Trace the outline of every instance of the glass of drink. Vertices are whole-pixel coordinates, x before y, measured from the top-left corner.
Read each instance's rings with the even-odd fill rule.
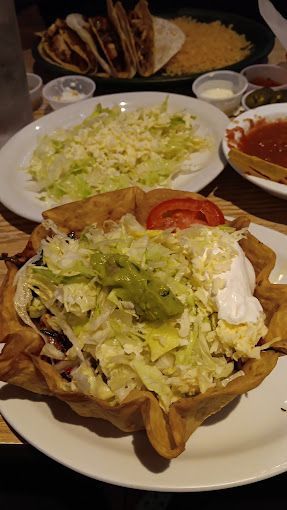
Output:
[[[0,148],[5,144],[8,139],[24,126],[32,121],[32,109],[30,101],[22,50],[17,20],[15,9],[14,0],[0,0]]]

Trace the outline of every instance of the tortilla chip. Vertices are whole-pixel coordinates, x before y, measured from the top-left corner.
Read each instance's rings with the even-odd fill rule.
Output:
[[[237,149],[233,148],[229,151],[228,157],[231,163],[240,171],[247,175],[258,177],[276,182],[287,185],[287,168],[281,166],[264,160],[255,156],[250,155],[242,152]]]
[[[241,242],[242,248],[254,266],[256,274],[256,289],[255,293],[260,300],[267,317],[268,333],[264,341],[279,339],[272,347],[261,353],[260,359],[247,360],[242,368],[245,374],[232,380],[225,386],[218,386],[194,397],[182,398],[171,405],[167,414],[162,410],[156,397],[149,391],[132,391],[120,405],[111,406],[106,402],[93,396],[72,391],[69,384],[62,378],[52,365],[39,356],[44,342],[35,330],[21,322],[14,309],[13,300],[15,290],[14,281],[18,269],[10,262],[6,263],[8,271],[0,293],[0,340],[6,344],[0,358],[0,379],[41,394],[50,394],[65,402],[80,416],[106,419],[122,431],[130,432],[145,429],[152,445],[159,454],[168,459],[176,457],[184,450],[188,438],[206,418],[216,413],[234,399],[259,385],[275,366],[280,352],[287,352],[287,285],[279,285],[271,284],[268,279],[275,262],[275,255],[272,250],[261,243],[249,233]],[[95,222],[101,226],[108,218],[116,221],[127,213],[133,213],[143,226],[152,207],[164,200],[177,197],[187,196],[206,199],[198,194],[165,189],[154,190],[147,193],[135,187],[103,194],[81,201],[57,207],[43,213],[44,217],[51,220],[66,232],[72,231],[79,232],[88,225]],[[34,231],[26,248],[19,257],[32,257],[48,233],[41,224]],[[236,229],[247,226],[249,221],[247,216],[235,219],[232,223]]]

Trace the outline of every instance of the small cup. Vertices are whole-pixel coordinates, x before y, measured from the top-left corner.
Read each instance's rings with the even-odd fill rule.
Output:
[[[287,69],[278,65],[268,64],[256,64],[247,67],[241,70],[241,74],[247,78],[248,82],[248,91],[259,89],[265,87],[269,87],[275,90],[279,90],[287,87]],[[257,81],[257,83],[253,83],[252,80]],[[276,84],[272,86],[272,82]]]
[[[206,73],[195,80],[192,86],[192,89],[197,98],[208,102],[215,106],[228,115],[232,115],[240,105],[241,98],[248,86],[248,81],[242,74],[227,70],[220,70]]]
[[[73,75],[69,76],[61,77],[47,83],[43,88],[43,98],[49,103],[53,110],[56,110],[63,107],[92,97],[96,88],[95,82],[90,78],[79,75]]]
[[[42,79],[39,75],[32,73],[26,73],[29,94],[32,106],[32,109],[35,110],[40,107],[42,100],[42,89],[43,83]]]
[[[252,109],[247,105],[246,100],[251,93],[254,91],[252,90],[247,90],[243,95],[241,99],[241,104],[245,111],[246,110]]]

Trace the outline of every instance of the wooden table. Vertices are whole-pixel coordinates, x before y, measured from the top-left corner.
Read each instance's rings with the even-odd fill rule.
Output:
[[[218,203],[226,215],[238,216],[243,210],[251,216],[252,221],[271,227],[283,233],[287,234],[287,202],[274,197],[270,195],[241,177],[229,166],[227,165],[223,172],[211,183],[200,192],[206,196],[214,191]],[[36,225],[32,222],[24,219],[16,215],[0,204],[0,252],[6,252],[13,254],[19,251],[24,247],[31,232]],[[0,444],[22,444],[21,438],[17,437],[11,429],[0,416]],[[284,61],[285,52],[277,41],[269,57],[269,62],[273,63]],[[33,60],[30,52],[26,50],[25,55],[26,66],[28,70],[32,70]],[[46,105],[42,105],[39,110],[35,112],[35,118],[38,118],[49,111]],[[5,272],[4,262],[0,262],[0,278],[2,278]]]

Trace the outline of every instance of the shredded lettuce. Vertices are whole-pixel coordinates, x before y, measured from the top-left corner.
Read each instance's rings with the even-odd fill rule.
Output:
[[[41,354],[50,357],[57,368],[57,363],[71,363],[70,384],[71,389],[106,400],[112,405],[122,402],[131,391],[144,389],[155,392],[163,409],[167,410],[171,403],[182,397],[191,396],[237,377],[236,364],[239,359],[258,358],[264,346],[258,346],[258,340],[266,334],[263,311],[253,323],[232,324],[218,317],[216,295],[225,283],[221,275],[229,270],[237,253],[238,242],[246,233],[222,226],[212,227],[197,225],[175,232],[146,230],[128,213],[117,223],[111,223],[107,232],[93,225],[85,230],[78,239],[72,239],[56,230],[55,235],[43,241],[40,250],[42,257],[35,257],[22,270],[18,279],[15,306],[23,321],[40,331],[43,326],[66,336],[70,343],[68,348],[58,350],[57,343],[51,346],[48,340]],[[169,303],[169,312],[162,315],[160,299],[146,298],[142,282],[147,289],[150,284],[154,295],[164,289],[163,299],[167,292],[173,298]],[[145,315],[141,311],[150,305],[150,313]]]
[[[173,113],[168,112],[168,100],[165,100],[160,106],[140,108],[135,111],[121,111],[121,107],[104,108],[98,104],[92,114],[81,123],[69,129],[60,129],[49,135],[43,136],[35,150],[27,169],[33,180],[37,182],[41,198],[47,203],[63,203],[86,198],[94,194],[137,185],[148,188],[167,185],[176,173],[197,170],[201,163],[192,160],[192,156],[210,150],[212,143],[211,137],[200,134],[194,115],[185,111]]]

